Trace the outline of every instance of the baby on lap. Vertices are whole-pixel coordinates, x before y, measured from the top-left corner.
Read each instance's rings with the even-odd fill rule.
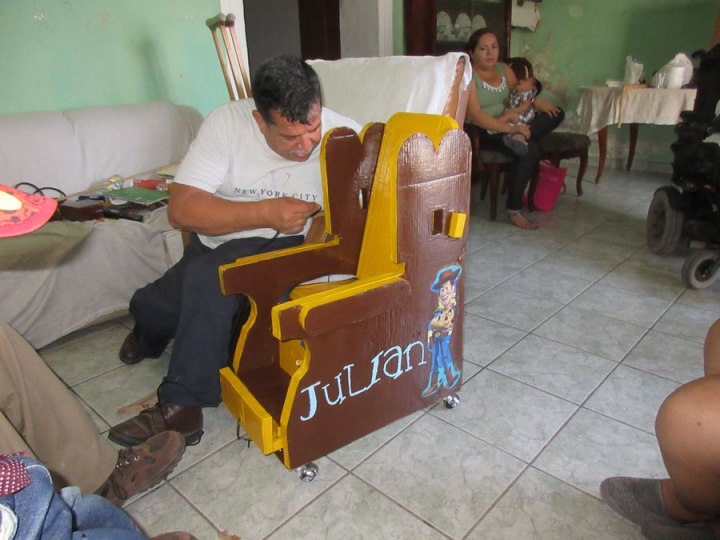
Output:
[[[535,109],[533,103],[534,98],[539,94],[542,88],[542,84],[533,77],[529,77],[518,81],[516,86],[509,94],[506,104],[506,109],[522,109],[516,122],[510,125],[526,125],[530,123],[535,116]],[[521,133],[508,133],[502,136],[504,144],[517,155],[522,156],[526,154],[528,150],[527,141],[526,137]]]

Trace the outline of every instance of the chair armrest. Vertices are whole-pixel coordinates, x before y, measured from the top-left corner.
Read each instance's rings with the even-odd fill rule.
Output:
[[[237,294],[247,294],[251,296],[255,293],[271,288],[284,293],[288,288],[309,280],[331,274],[353,274],[356,268],[335,256],[339,242],[338,237],[320,244],[303,244],[298,246],[240,258],[233,262],[219,267],[219,276],[222,293],[226,295]]]
[[[325,333],[369,319],[380,314],[400,307],[407,302],[411,294],[411,285],[404,279],[394,274],[387,274],[367,279],[360,279],[334,289],[275,306],[272,311],[273,333],[278,340],[300,339]]]

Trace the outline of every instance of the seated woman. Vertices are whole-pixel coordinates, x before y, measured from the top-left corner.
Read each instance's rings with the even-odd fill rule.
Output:
[[[542,98],[535,98],[533,104],[537,113],[529,125],[518,124],[519,117],[523,111],[521,107],[514,109],[506,109],[505,104],[510,92],[515,88],[518,82],[516,77],[508,65],[499,61],[499,47],[496,35],[487,29],[476,30],[470,37],[467,46],[467,51],[471,58],[473,70],[473,78],[466,116],[466,121],[480,127],[480,138],[483,149],[509,152],[503,141],[503,135],[509,133],[521,133],[528,141],[527,152],[521,156],[516,156],[516,162],[509,182],[506,206],[511,223],[523,229],[536,229],[539,225],[529,220],[521,213],[522,205],[522,196],[531,176],[537,169],[540,157],[538,139],[555,129],[564,119],[564,111]]]

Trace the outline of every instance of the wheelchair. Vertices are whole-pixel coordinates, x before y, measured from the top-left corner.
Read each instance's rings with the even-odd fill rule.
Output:
[[[675,129],[677,140],[670,146],[673,153],[673,186],[663,186],[655,192],[648,211],[647,220],[647,238],[649,247],[653,253],[661,255],[671,254],[681,246],[691,248],[681,272],[682,279],[687,288],[700,289],[710,287],[720,276],[720,116],[715,116],[715,110],[720,97],[720,45],[706,53],[694,53],[702,58],[698,75],[698,93],[693,111],[681,112],[681,120]]]

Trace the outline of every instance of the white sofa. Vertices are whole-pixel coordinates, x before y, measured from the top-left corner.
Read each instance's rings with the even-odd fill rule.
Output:
[[[133,292],[163,274],[169,266],[170,258],[166,250],[163,233],[171,229],[163,209],[145,223],[123,220],[74,222],[52,221],[31,235],[0,240],[0,317],[25,336],[32,345],[39,348],[73,331],[126,309]],[[0,116],[0,182],[10,185],[26,181],[40,187],[57,187],[68,195],[85,190],[113,175],[127,177],[182,160],[203,119],[196,109],[164,102],[145,104],[80,108],[64,111],[19,113]]]

